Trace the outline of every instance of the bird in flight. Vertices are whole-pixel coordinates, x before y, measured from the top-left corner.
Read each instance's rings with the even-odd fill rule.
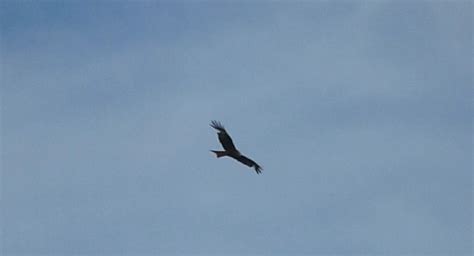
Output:
[[[217,130],[218,134],[218,138],[224,149],[224,151],[211,150],[211,152],[215,153],[218,159],[219,158],[224,156],[228,156],[235,159],[240,162],[250,167],[254,167],[255,171],[259,174],[261,173],[262,167],[252,160],[241,154],[236,148],[230,136],[227,132],[224,127],[220,122],[216,121],[212,121],[210,125],[213,128]]]

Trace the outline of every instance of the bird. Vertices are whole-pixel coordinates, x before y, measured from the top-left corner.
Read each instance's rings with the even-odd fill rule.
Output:
[[[210,125],[211,127],[217,130],[218,139],[222,145],[224,149],[224,151],[211,150],[211,152],[215,153],[217,158],[227,156],[233,158],[238,161],[249,167],[253,167],[258,175],[263,168],[258,164],[256,162],[240,153],[235,146],[230,136],[225,129],[223,125],[220,122],[213,120]]]

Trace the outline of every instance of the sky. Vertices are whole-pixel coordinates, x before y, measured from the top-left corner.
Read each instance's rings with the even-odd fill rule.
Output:
[[[100,1],[7,1],[0,2],[1,138],[1,254],[6,256],[23,255],[429,255],[471,255],[473,228],[472,51],[472,1],[343,1],[257,1]],[[262,175],[229,158],[216,159],[209,150],[221,148],[214,130],[208,126],[211,120],[222,121],[240,151],[264,167]]]

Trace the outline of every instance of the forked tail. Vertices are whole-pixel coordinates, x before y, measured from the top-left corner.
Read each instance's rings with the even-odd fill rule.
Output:
[[[227,155],[227,152],[225,151],[219,151],[211,150],[211,152],[215,153],[217,158],[219,158]]]

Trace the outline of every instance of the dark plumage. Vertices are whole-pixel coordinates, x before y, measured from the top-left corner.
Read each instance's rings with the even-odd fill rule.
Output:
[[[212,121],[210,126],[218,131],[218,138],[223,147],[225,151],[220,151],[210,150],[215,153],[218,158],[220,157],[227,156],[231,157],[244,164],[250,167],[254,167],[255,171],[259,174],[261,173],[262,167],[252,160],[241,154],[236,148],[230,136],[227,132],[224,127],[220,122],[216,121]]]

